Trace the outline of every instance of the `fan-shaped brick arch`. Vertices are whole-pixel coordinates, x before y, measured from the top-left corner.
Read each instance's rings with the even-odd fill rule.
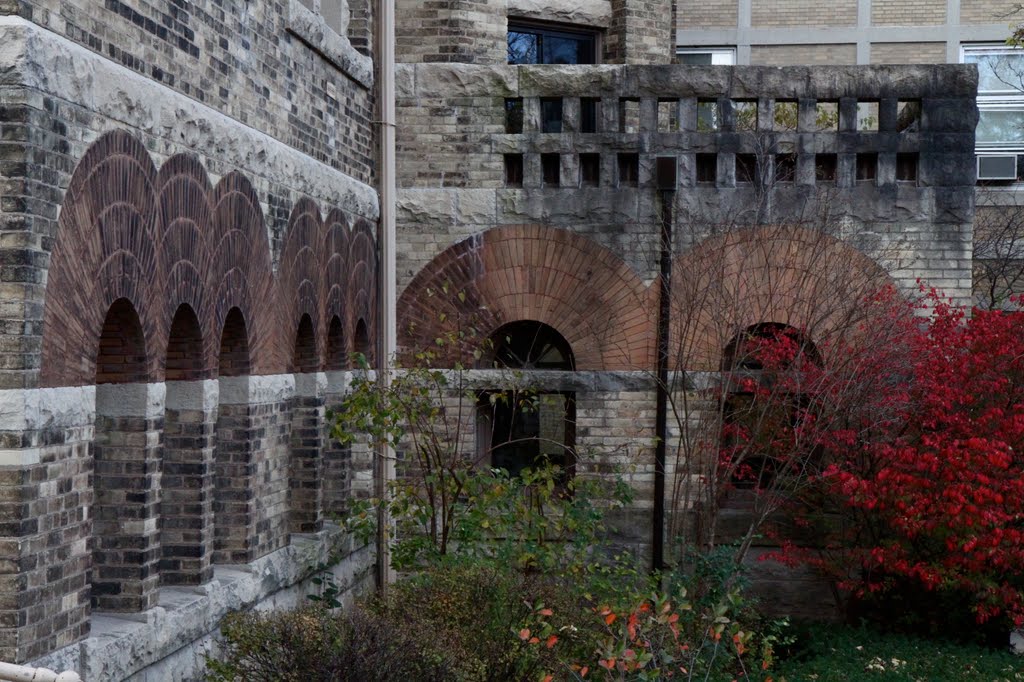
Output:
[[[211,320],[214,311],[213,302],[207,293],[204,274],[210,269],[210,256],[207,240],[213,215],[209,202],[211,187],[204,169],[196,157],[189,155],[176,155],[165,161],[158,174],[155,234],[159,237],[159,258],[157,274],[157,288],[162,294],[163,308],[161,322],[171,322],[183,304],[196,313],[197,320]],[[216,365],[216,346],[213,325],[199,323],[202,339],[199,360],[198,376],[206,376]],[[169,343],[171,328],[160,335],[164,344]]]
[[[43,316],[43,340],[40,383],[45,386],[86,384],[94,382],[97,345],[106,312],[115,301],[125,298],[137,312],[145,340],[148,377],[156,377],[159,359],[160,304],[153,278],[156,267],[156,241],[153,234],[155,168],[143,146],[129,134],[117,131],[102,135],[87,152],[72,176],[59,220],[56,241],[51,257]]]
[[[144,146],[126,131],[104,134],[89,148],[73,174],[60,214],[58,231],[50,261],[45,303],[40,383],[44,386],[81,385],[95,381],[97,346],[106,312],[116,300],[125,299],[138,314],[144,337],[146,366],[140,380],[161,381],[173,317],[182,304],[194,311],[202,333],[202,376],[213,375],[219,362],[220,342],[229,311],[237,308],[247,334],[248,372],[255,374],[287,372],[292,364],[296,329],[302,315],[309,315],[314,327],[318,359],[324,357],[329,320],[336,316],[347,326],[341,337],[350,344],[356,320],[363,319],[372,332],[376,319],[376,246],[373,226],[363,219],[350,231],[350,218],[334,208],[323,221],[314,201],[304,197],[296,203],[283,244],[279,276],[274,277],[266,227],[258,195],[242,173],[230,172],[213,188],[200,161],[192,155],[172,155],[158,172]]]
[[[377,319],[377,252],[372,227],[369,222],[361,219],[354,226],[352,231],[349,252],[349,275],[347,289],[347,296],[349,303],[346,319],[345,339],[352,339],[352,351],[355,351],[356,328],[361,320],[366,330],[367,351],[366,357],[371,366],[374,362]]]
[[[264,302],[271,300],[273,285],[269,246],[261,208],[256,194],[247,178],[239,173],[230,173],[222,178],[212,192],[212,221],[209,244],[211,256],[207,289],[214,297],[215,304],[213,318],[215,329],[222,330],[229,310],[237,306],[245,320],[253,374],[263,374],[281,371],[282,356],[276,352],[274,314]]]
[[[320,298],[323,276],[320,257],[316,249],[323,241],[323,227],[318,207],[311,200],[303,199],[296,203],[291,214],[282,249],[278,273],[276,298],[280,315],[280,324],[291,332],[292,340],[304,316],[308,316],[312,329],[314,345],[314,359],[323,356],[322,340],[326,334],[320,313]],[[280,349],[290,366],[293,360],[293,343],[286,348]]]
[[[335,209],[330,212],[324,222],[324,236],[320,249],[322,273],[320,299],[323,307],[321,319],[328,322],[328,346],[325,357],[325,368],[330,369],[340,369],[347,366],[348,350],[344,328],[344,322],[348,305],[347,296],[349,268],[350,231],[347,218],[342,211]],[[338,325],[331,331],[336,319]]]
[[[478,328],[483,338],[506,323],[522,320],[537,320],[557,330],[573,348],[579,370],[625,370],[651,367],[653,332],[649,291],[640,279],[619,256],[587,238],[569,231],[534,225],[520,225],[492,229],[450,247],[424,268],[404,290],[399,306],[404,352],[432,346],[435,338],[458,318]]]
[[[764,323],[787,325],[800,331],[819,347],[827,347],[831,337],[850,333],[879,311],[864,301],[893,283],[887,272],[864,253],[820,230],[789,226],[769,226],[743,229],[709,239],[676,258],[673,269],[672,314],[672,350],[677,364],[692,369],[714,370],[720,366],[722,353],[738,331]]]

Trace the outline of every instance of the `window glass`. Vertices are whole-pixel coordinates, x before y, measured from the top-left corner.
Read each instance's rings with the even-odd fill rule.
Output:
[[[677,56],[679,64],[688,65],[733,65],[736,63],[735,56],[735,48],[729,47],[721,48],[681,48],[677,50]]]
[[[979,150],[1009,152],[1024,151],[1024,50],[1003,45],[964,45],[960,53],[964,63],[977,65],[979,76],[978,100],[979,121],[976,131],[976,145]]]
[[[563,482],[571,473],[575,432],[575,396],[573,392],[557,391],[507,391],[502,393],[484,392],[480,394],[480,426],[484,428],[483,441],[490,454],[492,467],[505,469],[512,476],[519,476],[524,469],[535,467],[547,462],[560,468]],[[499,328],[492,337],[493,355],[485,361],[493,366],[521,371],[538,370],[574,371],[575,365],[571,348],[566,340],[550,326],[534,321],[517,321]]]
[[[568,31],[561,29],[551,29],[529,25],[521,26],[510,24],[508,34],[508,64],[596,64],[596,33]]]

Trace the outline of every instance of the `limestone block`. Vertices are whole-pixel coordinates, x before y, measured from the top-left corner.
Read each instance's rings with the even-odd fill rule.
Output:
[[[508,5],[508,16],[526,18],[584,26],[609,27],[612,16],[611,0],[582,0],[572,3],[565,3],[549,0],[509,0]]]
[[[415,66],[415,87],[416,95],[421,97],[438,96],[450,97],[469,96],[487,96],[492,97],[513,96],[519,89],[519,72],[516,67],[503,65],[474,65],[453,63],[451,64],[421,64]]]
[[[413,223],[450,224],[455,216],[455,194],[453,190],[441,189],[401,189],[397,191],[396,204],[396,212],[397,220],[401,223]]]
[[[486,225],[496,223],[496,190],[486,189],[482,190],[466,189],[461,189],[454,192],[456,208],[455,217],[457,223],[477,225]]]

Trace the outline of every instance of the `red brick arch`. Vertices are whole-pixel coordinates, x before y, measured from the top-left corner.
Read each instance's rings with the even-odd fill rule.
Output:
[[[106,315],[113,302],[123,299],[139,317],[146,363],[135,379],[142,381],[162,381],[172,321],[180,306],[187,305],[197,317],[202,338],[199,376],[215,375],[219,362],[221,338],[228,312],[237,307],[244,321],[249,371],[254,374],[284,373],[292,364],[296,329],[303,314],[313,322],[318,359],[324,356],[329,321],[334,315],[350,326],[343,338],[350,343],[356,319],[364,319],[372,335],[376,325],[376,245],[374,225],[361,218],[356,225],[340,209],[333,209],[323,221],[316,203],[305,197],[296,202],[283,243],[279,276],[274,277],[267,227],[257,192],[245,175],[230,171],[213,187],[199,159],[189,155],[171,156],[158,171],[143,144],[126,131],[115,131],[101,136],[87,151],[73,173],[60,213],[58,230],[50,260],[44,306],[40,382],[42,386],[87,385],[95,382],[97,349]]]
[[[827,347],[831,337],[852,333],[878,312],[863,300],[894,284],[886,271],[864,253],[821,230],[789,226],[768,226],[740,229],[708,239],[675,259],[673,270],[672,313],[672,348],[674,366],[711,371],[719,368],[723,351],[738,332],[760,323],[786,324],[800,331],[819,347]]]
[[[485,337],[506,323],[520,320],[536,320],[555,328],[571,345],[579,370],[626,370],[650,368],[654,333],[648,288],[619,256],[589,239],[567,230],[537,225],[516,225],[496,228],[474,236],[447,249],[419,272],[402,294],[399,304],[399,331],[405,353],[431,347],[435,338],[461,320],[478,328]]]

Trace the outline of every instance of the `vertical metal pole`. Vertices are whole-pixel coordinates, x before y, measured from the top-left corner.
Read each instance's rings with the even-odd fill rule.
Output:
[[[379,226],[380,284],[380,308],[381,328],[378,369],[381,373],[379,378],[385,389],[390,388],[397,344],[396,311],[396,241],[395,204],[396,182],[395,141],[395,19],[394,0],[379,0],[378,15],[378,57],[380,126],[379,130],[380,160],[378,171],[380,182],[380,222]],[[383,592],[395,577],[391,564],[392,520],[382,503],[378,520],[377,572],[379,589]],[[378,500],[385,501],[389,495],[388,483],[395,479],[395,453],[389,445],[381,445],[377,451],[375,477]]]
[[[660,231],[659,303],[657,337],[656,436],[653,519],[652,524],[652,571],[658,571],[665,567],[664,537],[665,531],[665,508],[666,456],[668,431],[667,418],[669,339],[672,254],[672,213],[677,181],[676,176],[677,160],[673,157],[657,158],[656,173],[661,220]]]

